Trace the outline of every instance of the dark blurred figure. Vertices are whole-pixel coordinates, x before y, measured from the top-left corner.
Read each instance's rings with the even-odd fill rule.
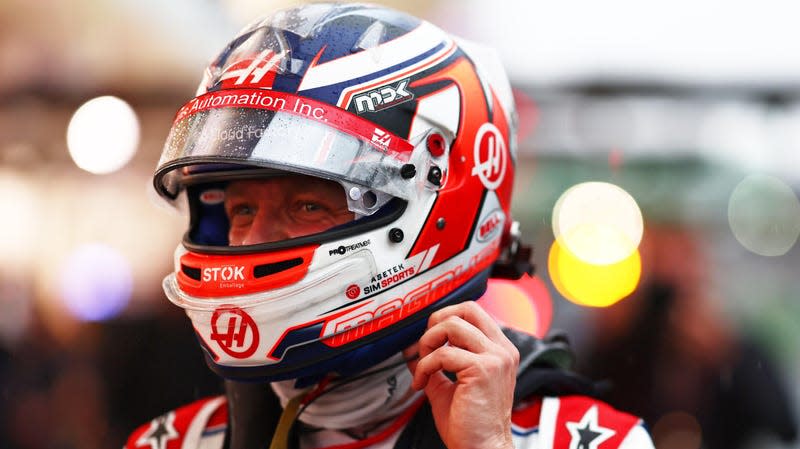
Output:
[[[165,306],[146,320],[109,322],[105,327],[104,347],[101,353],[108,396],[110,429],[109,447],[122,447],[131,429],[155,416],[159,416],[177,404],[194,401],[203,397],[223,394],[222,381],[208,369],[196,341],[194,332],[183,311],[163,301]]]
[[[605,399],[613,405],[642,416],[650,427],[658,449],[734,449],[747,447],[755,436],[769,434],[788,443],[797,439],[797,419],[790,396],[778,371],[763,350],[746,336],[735,334],[708,296],[708,263],[699,244],[690,230],[673,226],[647,227],[640,249],[642,258],[642,277],[640,286],[634,294],[612,307],[594,311],[589,347],[578,355],[579,370],[595,379],[609,381],[610,391]]]
[[[2,375],[2,400],[0,404],[0,431],[3,448],[15,449],[66,448],[99,449],[103,447],[103,440],[107,435],[105,398],[96,363],[92,356],[96,340],[91,332],[77,332],[67,342],[58,339],[42,325],[41,320],[35,319],[26,335],[9,350],[7,364]]]
[[[7,421],[7,414],[9,407],[8,402],[9,404],[10,388],[9,390],[10,353],[6,350],[1,341],[0,342],[0,447],[9,447],[10,443],[7,434],[7,430],[4,425]]]
[[[72,323],[69,335],[54,335],[37,315],[23,339],[8,350],[0,346],[0,449],[97,449],[122,447],[130,429],[171,408],[176,404],[222,393],[222,383],[205,365],[190,324],[181,310],[165,303],[164,307],[140,319],[119,319],[103,323]]]

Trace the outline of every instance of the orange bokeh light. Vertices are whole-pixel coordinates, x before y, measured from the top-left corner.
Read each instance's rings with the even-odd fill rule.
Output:
[[[552,301],[548,289],[540,279],[525,274],[519,280],[497,279],[490,279],[485,294],[478,302],[493,318],[503,325],[525,332],[540,338],[544,337],[549,329],[552,319]]]

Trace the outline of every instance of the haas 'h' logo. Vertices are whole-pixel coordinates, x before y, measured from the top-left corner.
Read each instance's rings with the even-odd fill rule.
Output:
[[[245,311],[237,307],[226,307],[215,310],[211,319],[211,331],[210,339],[216,342],[223,351],[232,357],[241,359],[249,357],[255,353],[259,343],[259,333],[255,322]]]

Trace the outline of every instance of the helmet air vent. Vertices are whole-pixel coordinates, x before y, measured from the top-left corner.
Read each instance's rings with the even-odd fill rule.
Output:
[[[183,273],[190,278],[199,281],[201,278],[201,269],[197,268],[190,267],[184,264],[181,264],[181,268]]]
[[[284,261],[273,263],[258,265],[254,268],[254,278],[260,278],[281,272],[303,264],[303,259],[299,257],[290,259]]]

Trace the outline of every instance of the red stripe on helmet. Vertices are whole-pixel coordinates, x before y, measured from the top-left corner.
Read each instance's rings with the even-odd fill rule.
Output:
[[[415,82],[414,86],[448,80],[456,84],[462,97],[458,134],[451,148],[449,165],[446,185],[439,191],[439,195],[415,244],[410,253],[410,257],[435,245],[440,245],[431,266],[435,266],[459,253],[467,246],[474,223],[478,218],[484,186],[472,174],[474,163],[472,156],[476,130],[484,123],[488,122],[488,104],[479,100],[484,98],[483,90],[479,79],[467,58],[461,57],[448,67],[428,77]],[[436,221],[442,218],[447,225],[443,228],[437,228]],[[477,101],[464,101],[467,97]]]

